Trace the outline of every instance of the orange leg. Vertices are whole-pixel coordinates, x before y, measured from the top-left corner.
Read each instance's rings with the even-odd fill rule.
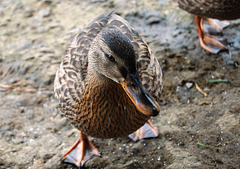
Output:
[[[195,16],[195,20],[197,27],[198,34],[199,38],[200,44],[202,47],[204,49],[210,52],[211,53],[215,53],[215,54],[219,52],[220,50],[224,50],[228,48],[220,42],[220,38],[219,37],[206,34],[203,31],[203,22],[204,22],[203,18],[199,17],[200,16]],[[206,43],[207,43],[211,45],[215,46],[215,48],[213,47],[207,46]]]
[[[85,162],[92,158],[94,156],[100,156],[100,154],[96,147],[91,143],[85,134],[83,134],[80,130],[80,135],[79,139],[75,142],[71,149],[65,154],[63,155],[62,160],[65,162],[72,163],[79,167],[83,166]]]
[[[128,137],[132,139],[134,141],[140,140],[146,138],[158,137],[159,134],[157,129],[155,128],[150,120],[148,120],[147,123],[135,132],[129,135]]]

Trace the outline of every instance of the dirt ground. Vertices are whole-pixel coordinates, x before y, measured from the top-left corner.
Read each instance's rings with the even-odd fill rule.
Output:
[[[72,36],[91,20],[108,9],[112,9],[129,21],[132,26],[139,32],[150,46],[162,66],[164,77],[164,86],[162,94],[160,114],[151,120],[160,132],[160,137],[153,139],[146,139],[135,143],[128,138],[108,139],[89,138],[102,154],[101,158],[97,157],[90,160],[85,164],[85,168],[123,168],[127,169],[140,168],[165,168],[169,169],[188,168],[240,168],[240,65],[240,20],[231,21],[231,25],[224,30],[223,39],[228,41],[232,57],[226,51],[216,55],[205,51],[200,47],[194,22],[193,16],[179,9],[175,1],[159,0],[148,1],[144,0],[85,0],[57,1],[45,0],[5,0],[0,2],[0,168],[20,169],[63,168],[76,168],[70,164],[61,163],[60,158],[76,140],[79,133],[61,113],[57,106],[53,91],[53,83],[56,70],[64,54],[66,47]],[[205,96],[197,90],[196,83],[208,95]]]

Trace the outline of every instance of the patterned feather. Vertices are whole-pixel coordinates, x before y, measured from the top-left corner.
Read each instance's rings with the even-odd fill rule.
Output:
[[[137,65],[140,78],[145,89],[159,102],[160,95],[162,88],[162,73],[161,68],[157,60],[153,55],[147,45],[135,30],[130,26],[128,22],[121,17],[112,13],[108,13],[98,17],[91,22],[76,35],[74,37],[67,49],[66,54],[57,72],[54,85],[55,95],[59,102],[59,106],[63,113],[71,120],[72,124],[84,133],[92,136],[105,138],[125,136],[133,132],[142,126],[149,118],[145,115],[139,112],[118,83],[111,81],[105,83],[109,84],[102,84],[105,82],[99,82],[90,74],[88,63],[88,53],[92,42],[101,31],[107,28],[113,28],[117,29],[130,39],[137,57]]]

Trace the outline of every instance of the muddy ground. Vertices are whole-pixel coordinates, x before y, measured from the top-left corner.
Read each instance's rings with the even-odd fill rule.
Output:
[[[160,134],[159,138],[142,140],[135,143],[128,138],[108,139],[102,139],[90,138],[103,157],[90,160],[85,164],[85,168],[166,168],[170,169],[185,168],[240,168],[240,128],[239,124],[240,114],[240,20],[232,21],[230,26],[224,30],[224,39],[228,41],[232,59],[226,51],[216,55],[208,53],[200,47],[194,22],[193,16],[179,9],[174,1],[160,0],[137,0],[126,1],[118,0],[90,0],[86,1],[74,0],[69,1],[15,0],[0,0],[0,135],[0,168],[26,169],[53,168],[76,168],[72,165],[61,163],[60,158],[76,140],[79,133],[60,112],[54,98],[53,83],[56,70],[63,56],[67,45],[72,36],[78,32],[89,21],[106,10],[115,8],[116,12],[128,20],[133,27],[140,33],[148,43],[158,59],[162,67],[164,75],[164,86],[162,94],[160,115],[152,119]],[[208,96],[204,95],[198,91],[195,84],[199,86]]]

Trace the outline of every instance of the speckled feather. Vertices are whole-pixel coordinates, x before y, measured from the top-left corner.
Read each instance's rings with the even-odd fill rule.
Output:
[[[88,70],[88,52],[92,41],[102,29],[113,27],[119,30],[131,40],[136,55],[138,71],[144,87],[158,102],[162,88],[162,72],[159,64],[156,58],[152,55],[150,50],[147,45],[133,28],[129,24],[129,23],[120,16],[110,13],[99,16],[90,23],[79,33],[72,40],[67,50],[64,58],[56,75],[54,86],[55,94],[59,102],[59,106],[63,113],[71,120],[72,124],[85,134],[96,137],[107,138],[125,136],[135,131],[143,125],[150,118],[138,111],[130,99],[124,91],[120,84],[110,80],[106,82],[102,82],[95,79]]]
[[[195,15],[203,17],[207,17],[216,19],[225,20],[232,20],[240,18],[240,1],[238,0],[178,0],[179,7],[184,10]]]

